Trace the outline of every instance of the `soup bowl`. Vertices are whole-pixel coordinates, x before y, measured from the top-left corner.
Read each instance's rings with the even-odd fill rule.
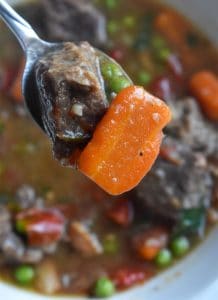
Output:
[[[218,299],[218,261],[217,257],[218,243],[218,228],[215,227],[208,235],[206,239],[185,258],[174,266],[159,275],[147,283],[125,292],[116,295],[110,299],[119,300],[169,300],[173,299],[180,300],[188,300],[201,299],[214,300]],[[183,0],[165,0],[165,2],[171,5],[181,12],[196,24],[208,37],[217,47],[218,44],[218,17],[217,19],[218,4],[217,0],[191,0],[187,1]],[[69,296],[48,297],[20,289],[7,283],[0,282],[0,299],[33,300],[41,300],[56,299],[60,300],[67,299],[73,299],[77,300],[85,298]],[[22,1],[8,1],[13,5]],[[207,55],[206,50],[204,55]]]

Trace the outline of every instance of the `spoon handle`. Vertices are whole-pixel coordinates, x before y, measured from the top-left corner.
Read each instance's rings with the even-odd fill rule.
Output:
[[[27,51],[29,45],[35,40],[39,40],[38,36],[32,28],[29,23],[24,20],[7,2],[3,0],[0,0],[0,15],[4,21],[14,33],[17,38],[19,41],[22,47],[25,52]]]

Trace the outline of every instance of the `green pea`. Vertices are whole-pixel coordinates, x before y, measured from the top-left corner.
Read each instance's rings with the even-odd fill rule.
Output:
[[[33,280],[35,276],[35,272],[33,268],[31,266],[23,265],[15,269],[14,276],[16,280],[19,284],[26,285],[32,283]]]
[[[162,48],[164,49],[160,49],[156,54],[157,59],[159,59],[161,61],[165,62],[169,57],[171,53],[170,49],[166,48]]]
[[[144,86],[149,84],[151,82],[152,78],[151,74],[145,71],[141,71],[138,75],[138,80],[139,84]]]
[[[154,35],[151,40],[151,45],[154,49],[158,50],[156,49],[161,49],[166,47],[167,45],[166,46],[166,41],[161,37],[158,35]]]
[[[103,243],[104,252],[107,254],[115,254],[117,253],[119,249],[119,245],[118,241],[117,236],[113,234],[110,234],[108,235],[104,238]]]
[[[133,45],[133,37],[129,34],[125,33],[127,34],[123,34],[122,37],[122,41],[124,45],[129,46],[129,47]]]
[[[94,290],[94,296],[101,298],[109,297],[113,295],[115,292],[115,287],[113,283],[110,279],[103,277],[97,280]]]
[[[106,7],[109,9],[115,9],[119,3],[119,0],[105,0]]]
[[[125,88],[131,85],[131,83],[128,78],[127,78],[123,76],[118,76],[120,77],[115,77],[110,80],[109,85],[110,88],[112,92],[118,93]]]
[[[120,76],[124,75],[123,74],[120,68],[117,64],[109,62],[107,63],[102,63],[101,67],[101,71],[104,78],[107,79],[113,78],[115,75],[115,77]]]
[[[113,34],[117,32],[119,28],[119,26],[116,21],[112,20],[110,20],[107,24],[107,29],[109,34]]]
[[[158,35],[154,35],[151,40],[151,45],[153,49],[155,56],[159,61],[165,62],[168,58],[171,53],[170,49],[167,47],[167,43],[166,42],[162,37]]]
[[[134,27],[136,23],[136,21],[134,17],[130,15],[131,16],[126,16],[124,17],[122,23],[123,21],[124,26],[130,28]]]
[[[174,256],[178,257],[182,256],[186,254],[190,248],[190,243],[188,239],[186,237],[182,236],[174,239],[171,244],[171,249],[173,253]]]
[[[160,250],[155,259],[155,262],[157,266],[162,268],[165,267],[169,266],[171,264],[172,260],[172,255],[170,251],[171,250],[165,249],[161,249],[163,250]]]

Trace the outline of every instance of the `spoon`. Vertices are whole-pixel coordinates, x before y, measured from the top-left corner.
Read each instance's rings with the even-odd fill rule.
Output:
[[[64,43],[50,43],[39,38],[39,37],[27,21],[25,21],[5,0],[0,0],[0,16],[15,35],[21,45],[26,56],[26,63],[22,80],[22,89],[24,98],[27,108],[35,122],[40,126],[42,130],[46,132],[43,124],[37,85],[34,74],[34,67],[38,60],[40,59],[50,52],[54,52],[54,50],[62,49]],[[100,50],[94,49],[102,56],[106,59],[112,62],[117,64],[114,60]],[[124,74],[128,77],[124,70],[119,66]]]

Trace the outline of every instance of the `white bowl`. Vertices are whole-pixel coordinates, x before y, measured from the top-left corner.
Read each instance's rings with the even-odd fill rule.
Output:
[[[143,285],[112,297],[111,299],[116,300],[191,300],[195,299],[210,300],[218,300],[218,293],[214,289],[217,287],[218,292],[218,261],[217,257],[218,249],[218,228],[214,228],[203,243],[189,255],[179,263],[172,267],[167,271],[161,274],[149,282]],[[218,20],[217,16],[218,10],[218,0],[164,0],[177,8],[197,24],[208,36],[218,46]],[[32,300],[38,300],[59,299],[57,300],[70,299],[78,300],[82,298],[74,297],[47,297],[23,290],[4,283],[0,283],[0,299]],[[211,286],[214,291],[213,296],[206,293]],[[19,0],[8,1],[12,3],[20,2]]]

